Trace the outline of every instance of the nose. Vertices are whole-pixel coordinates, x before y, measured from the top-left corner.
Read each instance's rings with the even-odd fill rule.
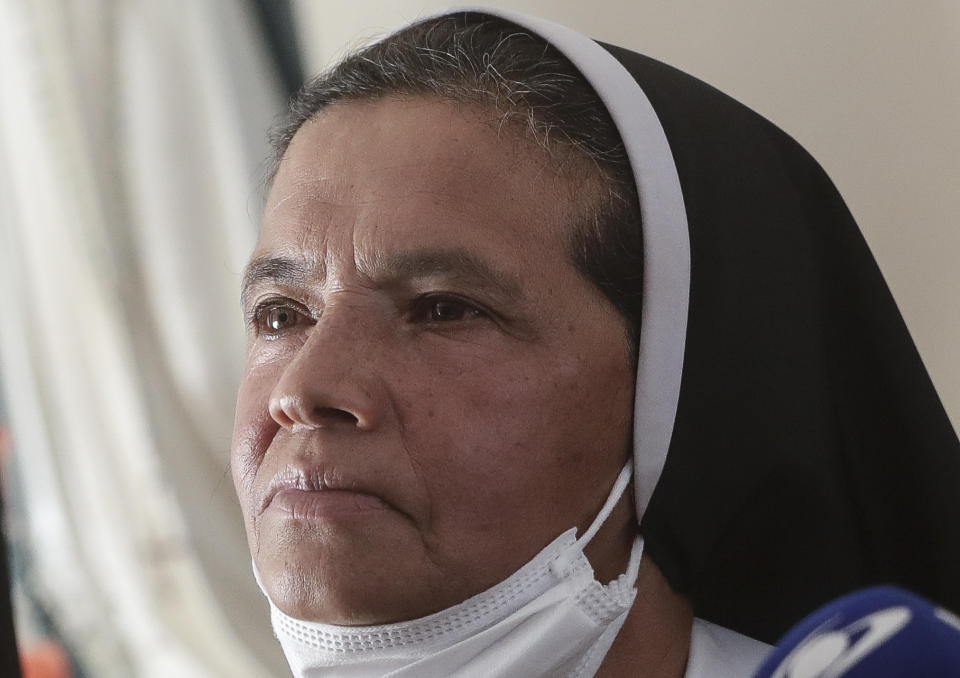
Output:
[[[270,416],[282,427],[291,430],[350,427],[363,431],[373,431],[379,426],[385,414],[388,403],[382,379],[371,359],[372,331],[342,314],[327,311],[310,330],[309,335],[285,367],[270,396],[269,405]]]

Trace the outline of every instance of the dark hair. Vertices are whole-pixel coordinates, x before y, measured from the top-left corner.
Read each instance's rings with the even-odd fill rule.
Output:
[[[481,106],[494,112],[500,125],[522,130],[551,157],[564,150],[583,160],[599,187],[596,198],[572,215],[569,246],[572,263],[603,292],[627,322],[631,352],[635,357],[640,325],[642,262],[642,240],[639,201],[633,176],[621,138],[603,103],[583,76],[555,47],[509,22],[482,14],[465,12],[421,21],[349,56],[328,71],[308,82],[291,100],[288,119],[271,133],[274,154],[268,176],[272,178],[291,140],[301,126],[333,102],[376,99],[393,95],[431,96],[450,101]]]

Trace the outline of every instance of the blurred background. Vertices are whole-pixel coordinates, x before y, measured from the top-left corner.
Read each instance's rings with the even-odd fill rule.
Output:
[[[228,466],[233,404],[245,352],[237,285],[256,236],[267,131],[293,89],[344,52],[445,4],[420,1],[214,0],[0,0],[0,455],[6,528],[20,652],[29,678],[253,678],[288,674],[270,630],[267,605],[255,585]],[[600,39],[651,55],[706,80],[776,122],[809,149],[833,178],[865,233],[956,428],[960,418],[960,62],[960,4],[953,0],[828,1],[710,0],[520,0],[490,4],[546,16]]]

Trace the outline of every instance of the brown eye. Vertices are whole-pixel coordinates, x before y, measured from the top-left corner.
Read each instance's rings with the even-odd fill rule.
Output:
[[[436,321],[451,321],[460,320],[469,314],[471,310],[465,305],[461,303],[453,301],[436,301],[431,306],[431,320]]]
[[[267,325],[269,329],[275,332],[280,331],[291,325],[295,324],[297,313],[288,307],[272,307],[267,314]]]
[[[261,334],[269,336],[276,336],[295,327],[305,319],[303,313],[291,305],[278,303],[264,305],[256,313],[256,324]]]
[[[477,318],[483,315],[482,311],[469,303],[453,297],[429,297],[421,300],[414,314],[414,319],[424,322],[433,322],[438,323],[462,321]]]

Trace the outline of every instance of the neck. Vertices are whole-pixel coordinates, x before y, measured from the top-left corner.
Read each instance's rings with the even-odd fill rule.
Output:
[[[672,590],[662,572],[650,558],[645,555],[641,561],[636,584],[637,596],[625,623],[594,678],[631,678],[640,675],[650,678],[682,678],[685,673],[689,650],[693,618],[692,608],[686,599]],[[636,531],[636,522],[631,501],[625,496],[584,552],[594,567],[598,581],[605,583],[623,572]]]
[[[693,614],[689,603],[681,596],[673,591],[655,563],[646,557],[641,563],[636,586],[638,591],[636,599],[625,623],[596,674],[596,678],[623,678],[641,675],[650,678],[682,678],[685,672],[689,651]]]

